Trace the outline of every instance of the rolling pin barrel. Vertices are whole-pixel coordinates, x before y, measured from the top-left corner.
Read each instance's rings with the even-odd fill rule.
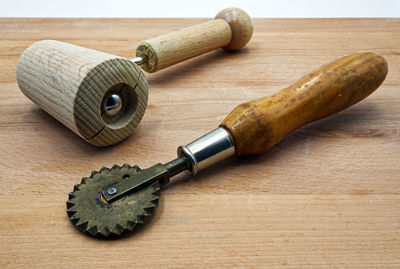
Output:
[[[147,61],[140,66],[147,72],[154,72],[199,55],[221,47],[227,50],[237,50],[245,46],[251,38],[253,31],[253,24],[249,15],[242,10],[237,8],[227,8],[218,13],[214,20],[166,34],[141,42],[137,48],[136,55],[147,59]]]
[[[226,129],[230,134],[235,145],[236,155],[244,155],[262,153],[268,150],[290,132],[303,125],[334,114],[360,101],[376,90],[384,80],[388,71],[387,63],[384,58],[373,53],[360,53],[341,58],[301,78],[298,82],[274,95],[247,102],[236,107],[223,121],[220,126]]]
[[[36,42],[25,50],[18,63],[17,70],[17,83],[24,94],[43,109],[85,140],[90,143],[97,146],[108,146],[120,142],[132,132],[143,116],[147,102],[147,82],[138,66],[127,59],[113,55],[57,41],[47,40]],[[118,101],[114,107],[111,101]],[[119,96],[121,100],[114,97]]]

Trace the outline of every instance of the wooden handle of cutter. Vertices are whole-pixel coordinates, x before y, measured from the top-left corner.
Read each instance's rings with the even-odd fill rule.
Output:
[[[227,8],[218,13],[214,20],[166,34],[141,42],[136,50],[136,55],[141,57],[145,56],[148,60],[140,66],[146,71],[152,73],[188,59],[221,47],[227,50],[236,50],[245,46],[251,38],[253,31],[253,24],[251,19],[247,13],[240,9],[236,8]]]
[[[384,58],[372,53],[360,53],[341,58],[301,78],[298,82],[274,95],[244,103],[238,106],[222,121],[221,126],[228,130],[233,138],[237,155],[244,155],[262,153],[269,149],[290,132],[303,125],[331,115],[344,109],[358,102],[376,90],[386,77],[388,69],[387,64]]]

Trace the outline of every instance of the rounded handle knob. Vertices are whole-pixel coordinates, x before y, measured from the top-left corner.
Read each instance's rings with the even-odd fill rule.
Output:
[[[228,8],[221,11],[216,15],[215,19],[222,19],[226,21],[230,25],[232,34],[231,40],[229,44],[223,48],[230,51],[237,50],[243,47],[248,43],[252,36],[254,28],[252,21],[250,17],[247,13],[242,10],[238,8]]]

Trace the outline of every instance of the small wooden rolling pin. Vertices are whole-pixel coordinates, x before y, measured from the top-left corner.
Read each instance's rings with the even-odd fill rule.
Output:
[[[199,55],[221,47],[227,50],[238,50],[247,44],[253,34],[253,26],[251,18],[242,10],[235,8],[228,8],[218,13],[214,20],[197,25],[141,42],[137,48],[135,58],[128,59],[86,48],[58,41],[46,40],[35,43],[25,50],[19,60],[17,68],[17,78],[18,84],[24,94],[43,109],[91,144],[98,146],[109,146],[121,141],[131,134],[142,118],[146,108],[148,96],[148,84],[138,65],[148,72],[154,72]]]

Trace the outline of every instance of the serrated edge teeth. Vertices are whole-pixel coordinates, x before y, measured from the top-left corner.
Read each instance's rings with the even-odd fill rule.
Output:
[[[86,177],[83,177],[80,184],[76,184],[79,186],[77,186],[79,190],[80,186],[78,185],[86,184],[87,182],[90,178]]]
[[[159,203],[159,199],[154,199],[156,200],[151,200],[150,203],[153,204],[154,207],[157,207]]]
[[[94,236],[95,235],[99,232],[98,231],[97,225],[88,226],[90,225],[88,224],[85,230],[90,234]]]
[[[90,177],[92,177],[99,172],[95,171],[94,169],[91,173]]]
[[[154,196],[153,197],[150,201],[153,201],[161,199],[160,198],[159,194],[158,196],[156,196],[158,195],[153,193]]]
[[[126,225],[125,225],[127,230],[132,231],[134,231],[132,230],[136,227],[136,223],[133,221],[129,221],[129,219],[126,223]]]
[[[136,220],[135,220],[137,224],[143,224],[144,222],[144,217],[146,216],[142,215],[137,215],[136,218]]]
[[[76,215],[72,215],[70,218],[71,222],[75,225],[77,224],[80,219],[81,218],[74,216]]]
[[[115,164],[114,164],[111,169],[121,169],[121,167],[119,165]]]
[[[122,165],[122,168],[130,168],[130,165],[126,163]],[[133,166],[132,168],[134,168]]]
[[[161,190],[161,188],[157,188],[151,193],[159,196],[160,196]]]
[[[69,199],[66,203],[67,209],[69,209],[74,206],[75,206],[75,203],[70,200]]]
[[[81,184],[75,184],[73,190],[73,192],[78,191],[80,190]]]
[[[67,214],[70,219],[77,211],[75,210],[67,209]]]
[[[118,235],[119,235],[123,232],[124,232],[125,229],[124,228],[121,224],[118,223],[117,222],[111,230],[111,233]]]
[[[111,233],[109,229],[107,229],[109,228],[105,226],[104,228],[103,226],[103,229],[98,231],[98,233],[105,237],[108,237]]]
[[[152,216],[152,214],[154,211],[155,207],[146,207],[148,208],[144,208],[144,211],[143,216],[148,217],[148,216]]]
[[[98,234],[97,227],[98,226],[94,226],[90,229],[86,231],[93,236],[96,236]]]
[[[106,167],[103,166],[100,170],[99,173],[100,173],[107,170],[108,171],[110,171],[110,169]]]
[[[153,195],[145,208],[142,207],[143,210],[141,214],[135,216],[134,220],[128,220],[124,223],[117,222],[113,227],[107,225],[94,222],[90,219],[83,218],[80,215],[78,206],[76,203],[84,193],[83,192],[87,187],[83,185],[91,182],[91,180],[98,180],[97,174],[104,172],[111,173],[113,169],[120,169],[121,167],[115,164],[112,168],[102,167],[99,172],[93,170],[90,177],[83,177],[80,184],[75,184],[73,192],[69,193],[69,199],[66,203],[67,209],[67,214],[70,220],[75,227],[82,232],[95,236],[98,235],[106,237],[114,235],[119,235],[125,232],[134,230],[137,224],[142,224],[145,222],[145,218],[152,216],[155,209],[159,202],[159,198],[161,190],[159,188],[153,189],[152,194]],[[121,168],[133,169],[137,172],[142,170],[136,165],[132,167],[126,163]]]
[[[89,223],[89,220],[79,219],[77,223],[76,222],[75,226],[84,231],[86,231],[86,229]]]
[[[71,192],[68,194],[69,200],[75,198],[76,196],[75,192]]]
[[[148,205],[150,206],[144,207],[143,208],[145,212],[147,209],[147,212],[150,212],[150,211],[148,210],[153,210],[153,211],[151,211],[152,213],[154,210],[155,209],[153,208],[157,208],[153,205]]]

